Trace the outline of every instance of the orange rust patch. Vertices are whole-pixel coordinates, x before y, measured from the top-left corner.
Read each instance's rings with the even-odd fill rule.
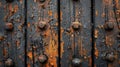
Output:
[[[62,55],[64,51],[64,42],[61,42],[61,56],[60,56],[62,59]]]
[[[98,38],[98,34],[99,32],[96,28],[94,34],[95,34],[94,37],[97,38]]]
[[[63,14],[61,10],[60,14],[61,18],[60,16],[60,20],[64,19],[62,18]]]
[[[92,58],[90,57],[88,57],[89,64],[87,65],[90,67],[92,67]]]
[[[98,58],[99,54],[99,53],[98,49],[95,49],[95,53],[94,53],[96,58]]]
[[[27,67],[31,67],[31,65],[29,64],[27,64]]]
[[[52,16],[52,10],[49,10],[48,12],[49,16]]]
[[[30,22],[27,23],[28,28],[30,28]]]
[[[30,53],[29,51],[27,55],[30,59],[31,61],[33,57],[32,52],[31,50]]]

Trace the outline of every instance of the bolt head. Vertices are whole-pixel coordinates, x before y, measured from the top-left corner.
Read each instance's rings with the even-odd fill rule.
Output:
[[[15,1],[13,0],[6,0],[6,2],[10,2],[8,3]]]
[[[43,21],[40,21],[38,24],[38,28],[42,30],[45,30],[47,26],[47,22]]]
[[[5,25],[5,29],[8,31],[12,31],[14,27],[12,23],[6,23]]]
[[[72,24],[72,28],[75,30],[79,30],[81,28],[82,24],[78,22],[73,22]]]
[[[40,55],[38,58],[39,62],[43,64],[47,62],[48,58],[46,55]]]
[[[110,54],[107,54],[105,58],[107,60],[105,61],[112,62],[115,60],[115,56],[113,54],[109,53]]]
[[[14,63],[12,59],[10,58],[8,58],[5,62],[6,67],[13,67],[14,65]]]
[[[112,31],[114,28],[114,23],[112,22],[106,22],[104,26],[105,30],[108,31]]]
[[[73,66],[77,67],[78,65],[79,67],[82,62],[82,60],[78,58],[74,58],[72,61]]]

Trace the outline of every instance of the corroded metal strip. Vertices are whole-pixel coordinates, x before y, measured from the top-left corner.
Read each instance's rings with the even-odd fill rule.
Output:
[[[90,16],[91,17],[90,13],[91,9],[90,8],[91,4],[90,0],[61,0],[61,67],[72,67],[76,66],[80,67],[78,66],[85,67],[91,67],[92,62],[91,61],[91,46],[92,48],[91,41],[91,26],[90,22],[91,20]]]
[[[120,2],[118,1],[120,0],[95,0],[95,13],[96,11],[95,16],[95,33],[94,37],[96,38],[95,41],[95,54],[94,52],[95,56],[95,67],[118,67],[120,66],[119,63],[120,59],[119,61],[119,40],[117,38],[117,34],[119,37],[118,33],[119,35],[119,31],[118,27],[119,28],[117,24],[116,18],[118,19],[119,18],[118,15],[119,13],[114,13],[116,12],[120,9],[118,7]],[[115,14],[116,14],[117,17],[115,17]],[[114,10],[115,8],[115,12]]]
[[[28,28],[27,31],[28,35],[27,36],[28,40],[26,41],[28,41],[27,48],[27,66],[31,67],[35,66],[33,67],[57,67],[58,49],[58,31],[57,29],[58,25],[57,14],[58,16],[57,11],[57,0],[45,0],[44,2],[41,0],[42,1],[36,0],[30,0],[26,2],[28,3],[27,7],[28,5],[27,13],[28,11],[27,16],[28,14],[27,19],[27,24]]]
[[[0,59],[2,60],[0,67],[8,66],[12,66],[14,65],[16,67],[24,67],[24,63],[25,63],[24,59],[25,55],[24,50],[25,50],[24,45],[25,47],[24,41],[25,43],[24,36],[24,25],[23,27],[24,23],[24,0],[18,0],[20,1],[16,0],[12,1],[8,0],[1,0],[0,3],[0,15],[1,13],[0,20],[1,18],[0,23],[0,33],[3,34],[3,37],[0,37],[0,38],[2,41],[1,40]],[[4,40],[1,39],[4,38]],[[5,65],[4,63],[5,61]],[[10,61],[10,65],[9,63]]]

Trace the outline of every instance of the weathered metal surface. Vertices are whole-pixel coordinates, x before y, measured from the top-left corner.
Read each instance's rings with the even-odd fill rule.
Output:
[[[57,16],[58,18],[57,9],[57,0],[44,0],[46,1],[42,0],[28,0],[27,3],[28,3],[27,6],[27,40],[28,38],[27,43],[28,43],[27,46],[27,66],[30,67],[57,67],[58,49],[58,23]]]
[[[60,6],[61,4],[61,16],[60,21],[61,19],[61,43],[60,47],[61,45],[61,51],[60,49],[61,55],[61,67],[91,67],[92,62],[91,53],[91,49],[92,45],[91,40],[91,21],[90,23],[91,19],[91,1],[89,0],[59,0],[61,1]]]
[[[16,67],[24,67],[25,64],[24,60],[25,54],[24,49],[25,51],[24,45],[25,47],[24,41],[25,43],[24,36],[24,26],[23,28],[24,22],[24,0],[0,0],[0,67],[11,67],[15,66]]]
[[[120,5],[120,1],[118,0],[95,0],[95,33],[94,38],[95,36],[95,42],[94,46],[95,52],[94,54],[95,58],[94,57],[95,61],[94,66],[97,67],[120,67],[120,58],[119,45],[120,47],[119,42],[119,30],[120,32],[119,25],[120,14],[119,16],[120,11],[119,13],[120,7],[119,9]]]

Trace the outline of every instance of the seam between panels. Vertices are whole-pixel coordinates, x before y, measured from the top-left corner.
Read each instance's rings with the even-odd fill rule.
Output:
[[[95,33],[95,0],[91,0],[91,27],[92,25],[91,31],[92,43],[92,49],[91,53],[92,63],[92,67],[94,67],[94,56],[95,58],[94,54],[95,50],[94,45],[95,47],[94,43],[95,44],[94,31]]]
[[[61,41],[61,36],[60,38],[61,33],[60,35],[61,31],[61,25],[60,12],[60,0],[57,0],[57,7],[58,19],[58,67],[61,67],[61,62],[60,64],[61,60],[61,57],[60,59],[61,54],[61,50],[60,52],[61,49],[61,45],[60,47]]]
[[[25,54],[24,61],[25,63],[25,67],[27,67],[27,0],[24,0],[24,30],[25,34],[24,32],[25,42],[25,46],[24,44],[25,52],[24,50]]]

